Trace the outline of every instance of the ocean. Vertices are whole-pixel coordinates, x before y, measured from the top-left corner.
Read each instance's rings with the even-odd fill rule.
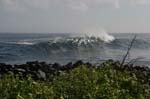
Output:
[[[138,36],[137,37],[133,44],[133,45],[128,56],[126,60],[127,62],[131,61],[131,59],[134,64],[150,65],[150,34],[142,33],[137,34],[131,33],[101,33],[95,34],[91,33],[87,34],[71,33],[39,33],[7,33],[0,33],[0,63],[15,64],[22,64],[27,62],[28,61],[44,61],[49,63],[53,63],[57,62],[58,63],[65,64],[69,62],[74,62],[78,60],[81,60],[87,62],[96,63],[100,63],[106,60],[111,59],[121,61],[126,53],[131,41],[136,34]]]

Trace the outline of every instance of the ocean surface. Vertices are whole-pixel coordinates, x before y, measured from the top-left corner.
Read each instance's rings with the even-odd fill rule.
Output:
[[[133,63],[137,64],[141,64],[150,65],[150,34],[146,34],[142,33],[138,34],[120,33],[115,33],[109,34],[105,33],[89,34],[65,33],[48,33],[50,34],[42,33],[41,34],[37,33],[30,34],[28,33],[0,33],[0,63],[16,64],[20,64],[25,63],[28,61],[45,61],[49,63],[52,63],[57,62],[63,64],[65,64],[69,62],[74,62],[78,60],[82,60],[86,62],[99,63],[106,60],[110,59],[122,61],[123,57],[127,51],[129,45],[134,36],[137,35],[137,37],[127,58],[127,62],[132,60]]]

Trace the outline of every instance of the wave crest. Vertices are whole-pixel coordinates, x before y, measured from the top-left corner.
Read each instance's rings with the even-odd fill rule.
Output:
[[[101,39],[99,40],[103,41],[107,43],[111,42],[115,40],[115,37],[105,32],[98,33],[94,32],[96,33],[84,33],[76,35],[84,38],[92,38]]]

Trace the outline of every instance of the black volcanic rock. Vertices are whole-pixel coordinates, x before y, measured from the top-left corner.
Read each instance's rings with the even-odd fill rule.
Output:
[[[115,69],[122,72],[123,71],[129,71],[131,75],[133,74],[137,75],[136,76],[141,82],[150,84],[150,68],[143,66],[133,66],[133,64],[121,66],[120,62],[115,62],[111,60],[109,60],[106,62],[102,64],[99,64],[99,66],[93,65],[90,63],[89,62],[85,63],[81,60],[74,63],[74,64],[71,62],[65,65],[61,65],[57,63],[52,64],[48,64],[45,62],[40,62],[36,61],[32,62],[27,62],[26,64],[16,65],[8,65],[4,63],[0,63],[0,78],[4,77],[2,76],[11,72],[13,72],[15,76],[16,75],[21,73],[24,78],[28,77],[28,75],[32,75],[30,76],[35,80],[53,80],[53,78],[57,75],[58,75],[63,71],[68,72],[78,67],[83,65],[87,67],[88,68],[93,68],[100,69],[108,65],[112,66],[113,68],[114,69]]]

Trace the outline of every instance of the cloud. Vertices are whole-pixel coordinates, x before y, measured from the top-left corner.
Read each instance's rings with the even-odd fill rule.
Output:
[[[0,5],[3,9],[11,11],[17,11],[30,10],[32,8],[43,9],[46,10],[44,9],[49,9],[51,4],[52,1],[53,3],[53,0],[0,0]]]
[[[23,11],[32,9],[36,9],[47,10],[52,9],[52,5],[53,6],[58,9],[62,7],[63,8],[65,8],[71,10],[82,11],[86,11],[90,9],[99,7],[102,8],[115,8],[113,9],[120,8],[123,4],[124,6],[127,5],[135,6],[144,5],[150,5],[150,0],[126,0],[128,1],[120,0],[0,0],[0,7],[6,10],[13,11]],[[128,2],[126,3],[122,4],[124,3],[122,2]]]
[[[45,10],[51,9],[51,6],[54,5],[59,7],[60,6],[68,7],[68,9],[77,10],[85,11],[91,8],[95,7],[108,6],[116,8],[119,8],[119,4],[120,0],[0,0],[0,6],[4,8],[4,9],[11,10],[18,10],[22,9],[23,10],[31,8],[44,9],[44,10],[47,9]]]
[[[150,5],[150,0],[130,0],[130,3],[137,6],[138,5]]]
[[[74,10],[74,8],[80,10],[85,10],[95,7],[99,7],[104,6],[102,7],[107,6],[108,8],[108,6],[116,8],[119,8],[119,4],[120,0],[66,0],[69,2],[70,8],[71,6]]]
[[[7,10],[11,8],[12,10],[17,9],[17,2],[14,2],[14,0],[1,0],[0,3],[1,8],[7,9]]]

